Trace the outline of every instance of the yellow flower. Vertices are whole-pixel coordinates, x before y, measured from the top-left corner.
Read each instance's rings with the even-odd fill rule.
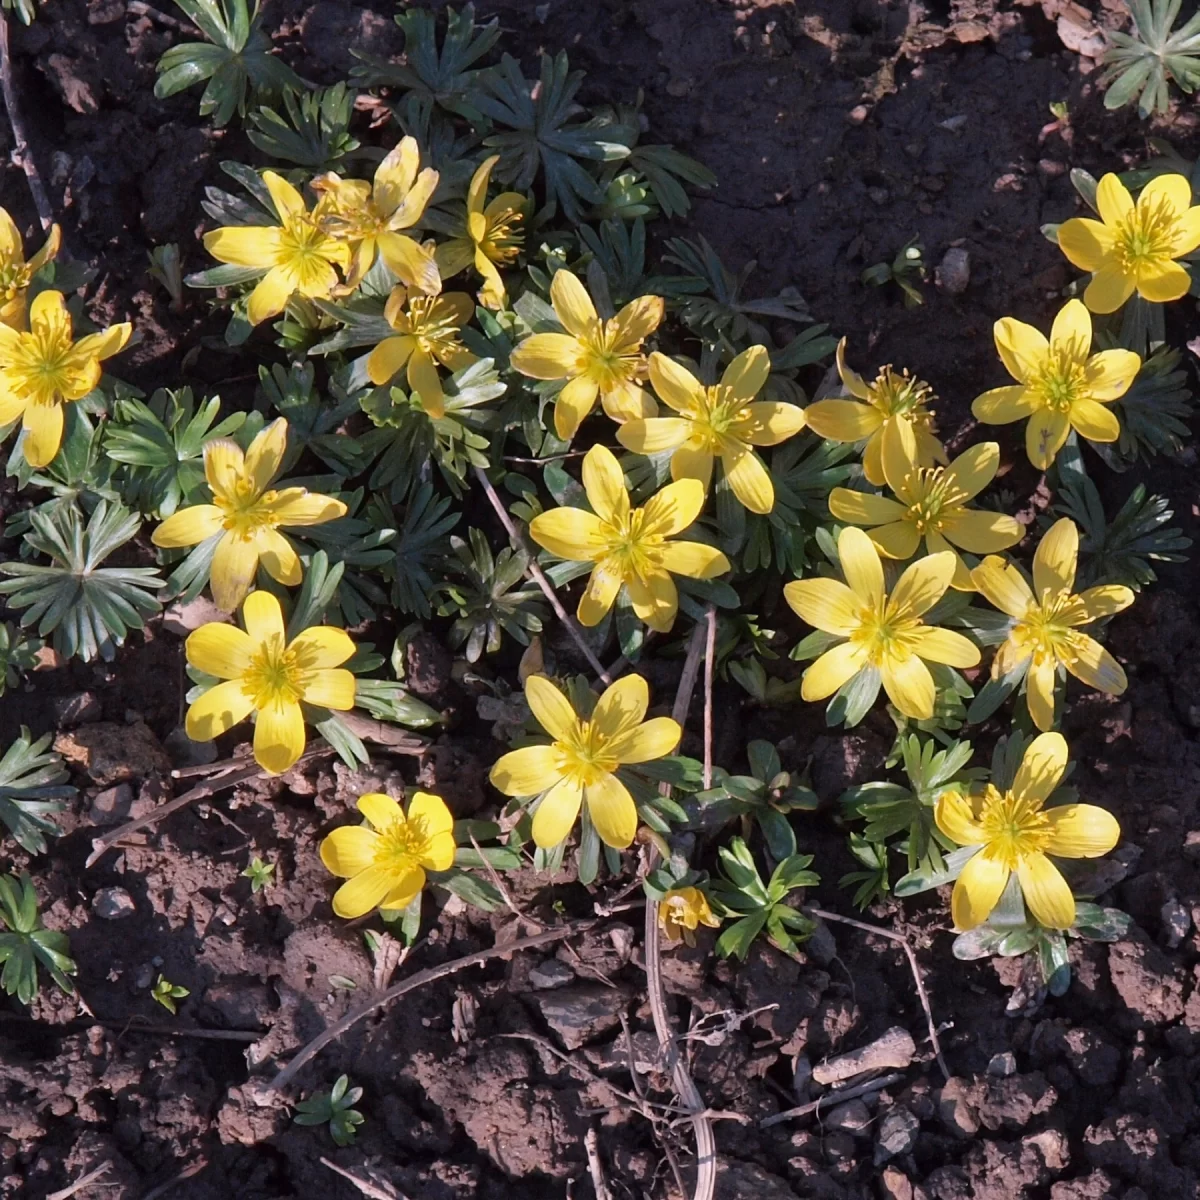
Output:
[[[696,945],[695,931],[700,924],[713,928],[720,927],[720,921],[712,912],[704,893],[694,887],[668,890],[659,906],[658,913],[659,925],[663,936],[667,942],[673,944],[682,939],[689,947]]]
[[[928,467],[947,461],[943,447],[936,437],[934,418],[928,407],[934,397],[929,385],[910,376],[906,370],[897,374],[890,365],[883,367],[871,385],[846,364],[844,337],[837,350],[837,367],[843,383],[852,397],[817,401],[805,410],[809,428],[823,438],[838,442],[855,442],[866,439],[863,455],[864,474],[869,482],[878,487],[886,483],[882,459],[884,443],[902,440],[915,443],[915,456],[919,466]]]
[[[656,407],[640,385],[646,371],[641,342],[657,329],[665,309],[661,297],[643,296],[627,304],[615,317],[603,322],[583,285],[570,271],[557,270],[551,284],[551,303],[565,333],[536,333],[523,340],[512,352],[511,365],[520,373],[539,380],[567,380],[556,399],[554,416],[556,433],[561,440],[570,440],[599,397],[606,413],[619,422],[652,415]]]
[[[33,276],[48,262],[55,258],[61,243],[61,230],[57,224],[53,224],[41,249],[26,262],[21,234],[6,209],[0,207],[0,323],[18,331],[24,330],[26,317],[26,293]]]
[[[919,468],[908,451],[912,448],[898,439],[883,444],[884,474],[896,500],[839,487],[829,495],[829,511],[840,521],[870,528],[869,535],[877,550],[889,559],[906,560],[915,554],[923,537],[928,554],[950,551],[955,555],[955,573],[950,586],[962,591],[974,591],[968,567],[954,550],[955,546],[974,554],[987,554],[1014,546],[1024,535],[1024,527],[1012,517],[999,513],[969,509],[966,504],[991,483],[999,466],[999,446],[989,441],[970,448],[946,467]]]
[[[1109,852],[1121,837],[1117,820],[1104,809],[1088,804],[1066,804],[1045,809],[1043,805],[1057,785],[1068,763],[1067,743],[1059,733],[1042,733],[1027,747],[1010,791],[1002,792],[992,784],[968,797],[956,792],[943,792],[936,805],[935,818],[940,831],[958,845],[978,847],[958,876],[952,895],[952,917],[958,930],[970,930],[988,919],[1015,870],[1028,910],[1043,927],[1069,929],[1075,922],[1075,900],[1068,885],[1047,855],[1065,858],[1094,858]]]
[[[64,404],[82,399],[97,387],[102,374],[101,361],[118,353],[130,339],[132,326],[126,321],[99,333],[72,340],[72,321],[61,292],[44,290],[36,296],[29,308],[30,332],[20,332],[0,323],[0,427],[22,417],[26,437],[23,452],[29,465],[38,468],[48,465],[59,451],[64,427]]]
[[[678,723],[666,716],[644,721],[649,702],[648,684],[638,674],[623,677],[605,690],[588,719],[579,716],[565,694],[543,675],[532,675],[525,682],[525,697],[535,717],[554,740],[549,744],[530,746],[505,754],[493,765],[489,780],[506,796],[533,796],[543,793],[534,815],[532,831],[536,846],[550,850],[568,837],[584,801],[596,832],[605,844],[620,850],[630,845],[637,831],[637,805],[616,772],[621,765],[645,763],[672,753],[683,733]]]
[[[306,737],[301,702],[329,709],[350,710],[355,704],[355,676],[347,669],[336,669],[355,653],[354,643],[342,629],[321,626],[309,627],[288,643],[279,601],[269,592],[255,591],[246,598],[241,612],[246,631],[224,623],[209,623],[198,628],[186,639],[185,652],[189,665],[224,680],[200,696],[187,710],[186,733],[194,741],[212,741],[255,712],[254,758],[271,775],[288,770],[303,754]]]
[[[506,291],[497,267],[512,262],[518,255],[524,236],[514,228],[523,220],[526,198],[519,192],[503,192],[489,203],[485,203],[491,171],[499,160],[499,155],[487,158],[475,172],[469,187],[463,235],[437,246],[435,256],[442,279],[450,278],[472,264],[485,282],[478,295],[479,304],[490,309],[501,309],[506,301]]]
[[[387,383],[406,363],[409,390],[418,396],[425,412],[434,420],[444,416],[444,398],[437,362],[454,372],[475,362],[476,358],[459,340],[459,330],[470,321],[475,305],[466,293],[448,293],[435,297],[407,294],[402,286],[391,292],[385,308],[385,317],[398,336],[383,339],[369,354],[366,366],[368,377],[377,386]]]
[[[272,578],[290,587],[300,584],[303,575],[300,561],[290,542],[278,531],[278,527],[311,526],[341,517],[347,512],[344,502],[297,487],[276,491],[269,487],[286,453],[287,421],[280,417],[256,436],[245,454],[231,439],[215,438],[204,446],[205,472],[214,503],[190,506],[165,519],[153,533],[154,545],[170,548],[194,545],[222,533],[213,555],[210,579],[215,604],[231,613],[247,596],[261,562]]]
[[[564,506],[540,514],[529,524],[530,535],[540,546],[563,559],[596,563],[576,612],[582,625],[595,626],[609,611],[621,587],[625,586],[637,617],[659,632],[669,632],[675,620],[679,600],[672,573],[698,579],[711,579],[731,569],[727,558],[718,550],[701,543],[668,540],[692,524],[699,514],[705,499],[703,486],[694,480],[683,480],[667,485],[640,508],[632,508],[621,468],[612,452],[598,444],[585,455],[582,476],[587,498],[594,512]]]
[[[934,680],[924,660],[960,668],[976,667],[981,657],[979,649],[961,633],[925,624],[920,617],[939,601],[951,583],[956,561],[953,552],[934,553],[911,564],[900,576],[890,596],[884,591],[884,574],[879,554],[865,532],[850,526],[839,533],[838,552],[846,584],[831,578],[815,578],[791,582],[784,587],[785,598],[791,607],[812,627],[847,640],[826,651],[804,672],[801,697],[809,702],[829,697],[862,670],[877,670],[887,695],[900,712],[912,719],[929,719],[933,714],[936,695]]]
[[[1050,467],[1073,427],[1083,437],[1095,442],[1114,442],[1120,436],[1120,421],[1105,405],[1123,396],[1142,367],[1139,355],[1126,349],[1109,349],[1091,356],[1092,324],[1088,309],[1073,298],[1056,315],[1049,340],[1035,328],[1013,318],[1003,318],[994,324],[995,342],[1003,364],[1018,384],[991,389],[976,398],[972,405],[973,416],[987,424],[1007,424],[1029,416],[1026,432],[1026,450],[1031,463],[1043,471]]]
[[[427,168],[419,171],[419,149],[416,140],[408,135],[381,162],[370,185],[364,180],[344,180],[332,172],[314,179],[312,187],[322,198],[315,215],[320,225],[331,237],[348,244],[352,253],[344,291],[353,291],[372,267],[378,255],[404,285],[434,296],[441,291],[441,280],[432,252],[412,237],[399,231],[412,228],[421,218],[440,178],[437,171]]]
[[[1182,298],[1192,286],[1190,273],[1175,260],[1189,254],[1200,245],[1200,206],[1192,206],[1192,190],[1188,179],[1178,174],[1161,175],[1148,182],[1135,203],[1120,178],[1110,172],[1100,180],[1095,200],[1101,219],[1072,218],[1058,229],[1058,244],[1073,266],[1095,273],[1084,294],[1084,301],[1091,311],[1102,314],[1117,311],[1135,291],[1148,302],[1166,302]]]
[[[998,679],[1028,661],[1027,704],[1037,728],[1048,731],[1054,725],[1054,688],[1058,664],[1092,688],[1111,695],[1121,694],[1127,686],[1126,674],[1109,652],[1078,628],[1126,609],[1135,600],[1131,589],[1120,585],[1103,585],[1073,594],[1078,552],[1078,529],[1069,518],[1060,519],[1047,531],[1036,550],[1033,563],[1033,590],[1017,568],[992,555],[971,572],[976,589],[999,609],[1014,619],[1014,625],[996,653],[991,674]]]
[[[286,180],[272,171],[264,171],[262,177],[281,221],[279,226],[247,226],[223,227],[205,234],[203,241],[208,252],[220,262],[265,272],[249,296],[248,319],[253,326],[282,312],[294,292],[310,298],[327,298],[339,283],[335,264],[345,271],[350,267],[350,249],[323,230],[315,213],[309,212],[300,193]]]
[[[417,791],[410,802],[407,814],[395,799],[379,792],[362,795],[356,803],[369,825],[339,827],[323,840],[320,847],[321,860],[331,873],[347,880],[333,896],[333,911],[340,917],[352,919],[365,915],[377,906],[386,910],[404,910],[426,886],[426,871],[446,871],[452,866],[456,851],[452,816],[441,796]]]
[[[635,453],[654,454],[672,450],[671,471],[673,480],[696,479],[707,489],[711,481],[714,458],[720,457],[726,478],[737,499],[751,512],[766,514],[775,506],[772,478],[752,447],[776,445],[792,437],[805,426],[806,410],[792,404],[754,400],[769,378],[769,354],[763,346],[752,346],[732,360],[716,386],[705,387],[688,370],[659,352],[650,357],[649,374],[656,393],[678,416],[630,420],[617,433],[620,443]]]

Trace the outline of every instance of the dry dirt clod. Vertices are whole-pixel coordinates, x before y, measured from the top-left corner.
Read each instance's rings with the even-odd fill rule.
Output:
[[[878,1138],[876,1142],[874,1160],[877,1166],[893,1158],[911,1152],[916,1143],[920,1127],[920,1119],[908,1109],[898,1105],[889,1110],[883,1117],[879,1124]]]
[[[869,1137],[872,1120],[870,1111],[862,1100],[854,1099],[840,1105],[833,1109],[824,1119],[824,1123],[827,1128],[844,1132],[857,1137]]]
[[[156,773],[165,775],[170,769],[170,761],[158,740],[145,724],[120,725],[103,721],[71,732],[60,733],[55,739],[54,748],[69,763],[84,770],[94,783],[104,787],[135,778],[141,779]]]
[[[568,1050],[575,1050],[619,1027],[621,1014],[629,1000],[622,992],[597,986],[558,990],[537,994],[534,998],[545,1021],[557,1033]]]
[[[101,702],[94,692],[84,691],[56,699],[53,707],[56,722],[60,728],[69,728],[99,721],[103,714]]]
[[[528,977],[529,984],[533,989],[546,991],[562,988],[572,983],[576,977],[575,972],[566,964],[555,958],[551,958],[529,970]]]
[[[826,1085],[841,1082],[868,1071],[883,1069],[904,1069],[910,1065],[916,1052],[915,1044],[910,1033],[902,1027],[896,1026],[886,1031],[880,1038],[857,1050],[819,1064],[813,1070],[813,1078],[819,1083]]]

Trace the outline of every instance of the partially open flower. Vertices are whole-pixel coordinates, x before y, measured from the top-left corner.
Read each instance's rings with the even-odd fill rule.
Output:
[[[27,290],[34,275],[48,262],[56,258],[61,242],[61,230],[57,224],[51,225],[41,249],[26,261],[21,234],[6,209],[0,207],[0,323],[18,331],[24,330],[27,310],[26,300]]]
[[[699,925],[715,928],[720,927],[720,921],[712,912],[704,892],[694,887],[668,890],[659,905],[658,920],[662,935],[667,942],[674,944],[682,939],[690,948],[696,944],[695,932]]]

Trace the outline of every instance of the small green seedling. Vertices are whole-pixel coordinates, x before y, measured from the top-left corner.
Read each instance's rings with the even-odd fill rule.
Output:
[[[0,985],[8,995],[15,995],[26,1006],[38,995],[37,964],[41,964],[64,994],[74,995],[74,989],[68,977],[77,973],[76,965],[68,955],[69,943],[66,934],[45,928],[40,918],[36,893],[28,874],[23,871],[20,877],[0,876],[0,927],[8,931],[0,933],[0,962],[3,966]]]
[[[163,286],[171,298],[171,311],[181,313],[184,308],[184,287],[180,249],[177,243],[168,243],[163,245],[155,246],[150,252],[148,274]]]
[[[353,1107],[361,1097],[364,1090],[360,1087],[350,1087],[349,1077],[343,1073],[335,1082],[329,1093],[319,1092],[296,1105],[297,1113],[293,1119],[296,1124],[307,1126],[328,1124],[331,1136],[338,1146],[348,1146],[355,1142],[357,1127],[365,1121],[364,1116]]]
[[[266,862],[256,855],[251,860],[247,867],[240,875],[250,880],[252,894],[256,894],[272,883],[276,865],[272,862]]]
[[[907,308],[915,307],[924,304],[924,297],[919,284],[927,278],[927,269],[923,250],[918,237],[914,237],[900,248],[890,264],[881,262],[867,268],[862,272],[861,282],[866,285],[880,287],[890,282],[896,283],[904,293],[904,303]]]
[[[190,995],[190,991],[180,985],[173,984],[160,973],[151,992],[152,999],[164,1007],[174,1016],[177,1012],[176,1001]]]

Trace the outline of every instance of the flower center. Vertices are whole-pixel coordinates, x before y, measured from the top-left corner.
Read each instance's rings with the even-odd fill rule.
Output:
[[[947,519],[955,515],[969,497],[953,477],[947,475],[945,467],[921,468],[908,477],[907,484],[915,498],[904,517],[922,534],[939,531]]]
[[[274,490],[258,493],[253,482],[247,478],[237,478],[232,489],[221,494],[214,493],[213,502],[223,513],[223,528],[242,537],[247,537],[263,528],[274,528],[278,522],[273,508],[278,495]]]
[[[1075,629],[1071,621],[1079,604],[1078,598],[1065,589],[1056,593],[1047,593],[1041,601],[1030,605],[1025,615],[1013,628],[1012,637],[1017,644],[1032,651],[1035,661],[1040,664],[1050,661],[1065,660],[1074,657],[1081,635]]]
[[[255,708],[260,710],[274,704],[298,701],[306,684],[308,673],[295,650],[288,647],[279,633],[270,635],[255,653],[241,679],[242,688],[253,700]]]
[[[0,264],[0,299],[7,301],[13,300],[24,290],[28,287],[31,277],[31,273],[26,263],[10,261]]]
[[[870,665],[878,666],[886,659],[906,660],[912,656],[920,639],[913,634],[922,626],[921,620],[903,610],[899,610],[885,597],[879,605],[865,604],[859,614],[860,625],[850,637],[849,642],[866,650]]]
[[[458,345],[457,335],[460,328],[455,311],[450,305],[442,304],[439,297],[415,296],[408,302],[407,311],[399,314],[395,323],[396,331],[408,334],[414,338],[421,350],[428,354],[445,353]]]
[[[484,238],[478,245],[487,258],[494,263],[503,264],[511,261],[516,258],[523,240],[522,234],[516,230],[516,226],[523,220],[523,213],[517,209],[504,209],[487,220]]]
[[[559,773],[584,787],[596,784],[603,776],[614,773],[620,761],[608,751],[605,737],[591,721],[579,720],[571,738],[567,741],[557,741],[553,744],[559,755]]]
[[[1068,413],[1075,401],[1086,394],[1086,364],[1063,346],[1051,350],[1029,385],[1040,406],[1057,412]]]
[[[647,531],[644,509],[632,509],[622,520],[602,523],[605,540],[603,557],[621,578],[637,577],[643,581],[653,569],[661,570],[662,552],[667,540],[660,535]]]
[[[1011,792],[1000,793],[994,786],[988,785],[983,803],[980,824],[984,832],[988,857],[1002,863],[1010,870],[1016,870],[1022,861],[1037,853],[1043,852],[1051,839],[1051,831],[1040,801],[1017,797]]]
[[[587,334],[579,339],[582,348],[577,364],[577,372],[596,382],[602,391],[608,391],[622,384],[636,381],[641,367],[639,348],[626,345],[617,350],[617,332],[614,321],[604,322],[597,320]]]
[[[396,822],[380,831],[374,858],[374,864],[383,867],[396,875],[404,875],[430,857],[431,840],[423,817],[411,818],[405,822]]]
[[[908,415],[918,424],[932,425],[932,416],[923,410],[934,398],[932,388],[926,383],[909,375],[907,370],[898,373],[889,365],[882,367],[874,383],[870,385],[870,402],[886,416]]]
[[[298,215],[285,222],[281,229],[278,258],[278,265],[291,267],[302,274],[305,269],[324,264],[328,236],[313,219],[304,215]]]
[[[1164,196],[1153,206],[1139,204],[1116,226],[1116,250],[1121,265],[1127,273],[1136,274],[1139,268],[1153,267],[1173,258],[1172,250],[1178,227],[1178,218]]]

